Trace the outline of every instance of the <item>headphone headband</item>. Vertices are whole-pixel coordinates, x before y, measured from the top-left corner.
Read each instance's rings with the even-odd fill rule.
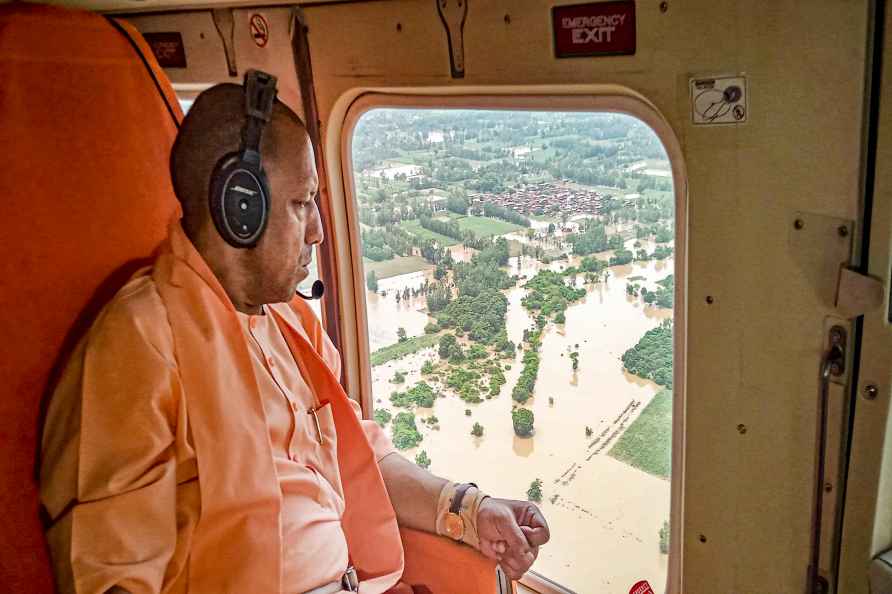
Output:
[[[244,87],[245,91],[245,111],[246,119],[242,137],[241,152],[245,160],[260,164],[260,143],[264,125],[270,121],[277,92],[276,87],[277,77],[258,70],[248,70],[245,75]]]

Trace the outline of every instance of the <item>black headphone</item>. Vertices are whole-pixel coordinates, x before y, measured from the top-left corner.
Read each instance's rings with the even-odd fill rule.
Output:
[[[211,176],[209,196],[209,206],[213,221],[220,235],[231,245],[237,248],[247,248],[255,246],[266,228],[270,207],[270,192],[268,182],[261,162],[260,143],[265,124],[270,121],[276,94],[276,77],[258,70],[248,70],[244,79],[245,105],[245,121],[239,150],[225,155],[217,162]]]

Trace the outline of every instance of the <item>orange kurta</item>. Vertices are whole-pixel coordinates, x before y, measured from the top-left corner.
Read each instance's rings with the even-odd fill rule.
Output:
[[[282,493],[282,553],[283,592],[298,594],[337,580],[348,565],[348,549],[341,522],[345,506],[337,455],[337,435],[329,407],[322,407],[296,367],[284,338],[271,314],[265,311],[263,315],[237,314],[247,338],[266,416],[277,476]],[[377,461],[396,450],[375,421],[365,420],[360,422],[374,448]],[[323,335],[322,357],[337,377],[340,373],[340,357],[327,336]],[[281,312],[291,318],[293,327],[300,329],[300,323],[292,311],[286,309]],[[359,404],[350,400],[355,413],[361,418]]]
[[[279,380],[302,404],[306,399],[321,407],[318,415],[332,442],[327,464],[321,451],[307,451],[305,459],[287,460],[292,443],[282,444],[281,411],[269,402],[269,370],[252,361],[251,346],[224,291],[176,224],[166,247],[152,269],[140,272],[104,310],[75,353],[60,382],[49,409],[44,433],[41,500],[53,522],[47,533],[60,590],[93,593],[117,584],[133,592],[184,592],[210,594],[233,592],[292,593],[335,575],[344,567],[304,567],[295,572],[291,563],[301,550],[292,543],[315,517],[342,541],[322,544],[320,555],[341,562],[346,549],[359,572],[364,593],[384,592],[398,581],[403,561],[396,520],[375,461],[391,448],[383,433],[367,424],[368,437],[332,371],[338,372],[337,355],[311,311],[302,302],[267,308],[283,342],[266,346],[272,356],[286,357],[283,344],[292,355],[291,373]],[[309,515],[292,490],[301,483],[300,472],[314,472],[325,479],[316,493],[318,500],[328,498]]]

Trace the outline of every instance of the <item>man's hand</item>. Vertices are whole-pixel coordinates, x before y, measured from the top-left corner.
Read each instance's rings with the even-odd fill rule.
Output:
[[[544,518],[537,506],[531,502],[491,498],[484,499],[479,509],[477,517],[477,528],[481,551],[485,556],[497,560],[510,579],[517,580],[528,570],[537,557],[539,546],[544,544],[550,539],[550,531]]]

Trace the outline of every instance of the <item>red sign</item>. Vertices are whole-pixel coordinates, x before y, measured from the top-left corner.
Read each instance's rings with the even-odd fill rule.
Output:
[[[157,32],[155,33],[144,33],[143,36],[150,47],[156,59],[161,67],[166,68],[187,68],[184,46],[181,34],[178,32]]]
[[[628,594],[655,594],[652,588],[649,583],[645,580],[641,580],[632,586]]]
[[[625,55],[634,54],[636,50],[636,35],[635,4],[634,0],[613,1],[554,7],[552,11],[555,47],[555,53],[557,58],[610,55]]]
[[[253,14],[250,18],[250,33],[256,45],[261,48],[267,45],[269,38],[269,26],[267,21],[261,14]]]

